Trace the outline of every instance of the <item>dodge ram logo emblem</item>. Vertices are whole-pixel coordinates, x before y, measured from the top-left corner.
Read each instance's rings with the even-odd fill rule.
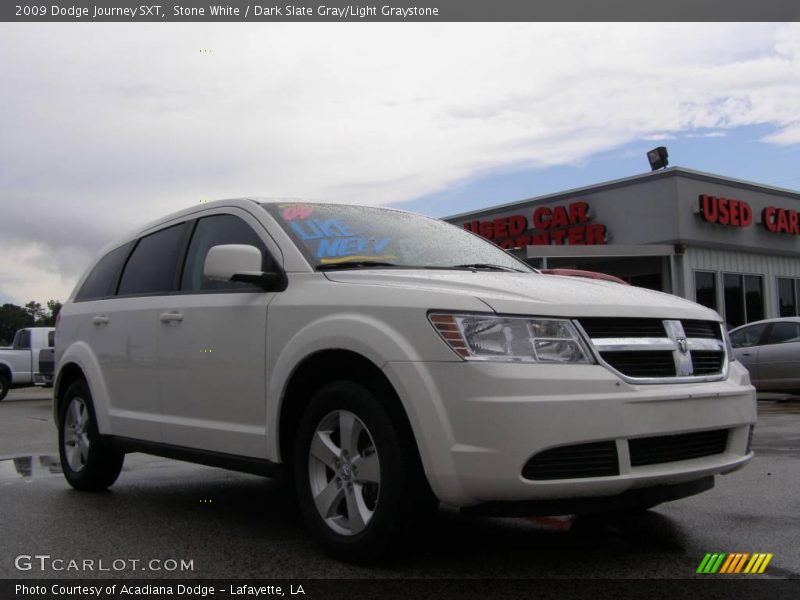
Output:
[[[682,354],[687,354],[688,352],[688,342],[686,338],[681,337],[675,340],[678,346],[678,348]]]

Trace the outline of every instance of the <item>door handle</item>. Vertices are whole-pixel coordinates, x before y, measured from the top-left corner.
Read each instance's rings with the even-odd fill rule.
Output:
[[[92,323],[96,325],[100,325],[107,324],[109,321],[109,317],[105,315],[97,315],[92,318]]]
[[[160,320],[162,323],[177,322],[181,322],[183,319],[183,315],[179,312],[172,313],[162,313],[160,316]]]
[[[749,352],[743,352],[742,355],[745,356],[750,356],[753,354]]]

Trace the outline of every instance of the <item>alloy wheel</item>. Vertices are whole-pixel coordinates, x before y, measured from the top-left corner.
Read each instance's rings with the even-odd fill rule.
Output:
[[[79,472],[84,468],[88,459],[90,442],[89,437],[89,427],[90,421],[88,409],[85,401],[77,396],[72,398],[67,408],[64,420],[64,430],[63,439],[64,449],[68,465],[73,472]]]
[[[316,427],[309,450],[308,463],[309,482],[315,506],[327,525],[338,534],[350,536],[359,534],[366,528],[372,518],[379,500],[380,484],[380,464],[373,437],[361,419],[352,412],[345,410],[336,410],[325,416]]]

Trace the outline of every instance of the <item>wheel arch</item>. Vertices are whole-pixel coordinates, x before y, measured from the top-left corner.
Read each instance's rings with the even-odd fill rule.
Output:
[[[278,410],[278,425],[276,429],[278,459],[284,463],[291,454],[291,449],[302,415],[314,392],[327,382],[338,380],[350,380],[365,384],[374,392],[394,423],[399,424],[399,432],[405,443],[413,444],[416,456],[421,465],[419,446],[405,407],[397,392],[383,372],[371,359],[351,350],[336,348],[313,352],[297,364],[287,380]]]
[[[73,362],[64,365],[60,370],[54,384],[54,413],[55,421],[58,422],[58,416],[60,413],[65,392],[75,381],[80,380],[86,381],[86,377],[79,365]]]
[[[65,351],[59,362],[54,383],[54,416],[57,422],[59,413],[65,392],[73,382],[81,378],[86,382],[92,397],[92,402],[99,432],[103,434],[111,433],[108,413],[109,405],[109,400],[107,391],[99,364],[95,356],[85,343],[80,342],[72,345]]]

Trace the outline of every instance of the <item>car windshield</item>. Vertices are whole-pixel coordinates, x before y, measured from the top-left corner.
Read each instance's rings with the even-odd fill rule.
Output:
[[[512,271],[532,273],[536,271],[498,247],[464,230],[440,220],[401,211],[373,207],[309,203],[266,203],[262,205],[285,230],[315,268],[322,270],[341,268],[403,268],[458,269]]]

